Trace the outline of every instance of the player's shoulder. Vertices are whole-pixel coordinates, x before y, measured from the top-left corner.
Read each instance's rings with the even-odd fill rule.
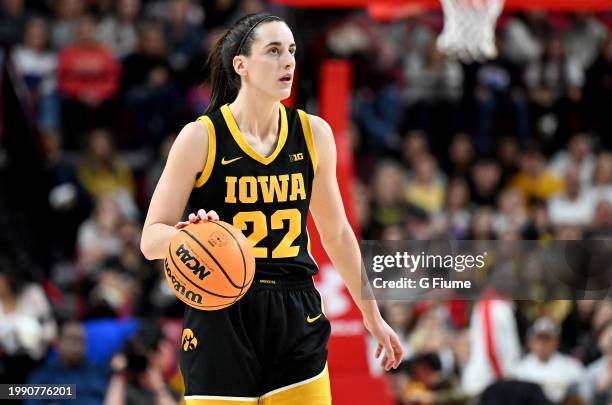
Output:
[[[191,143],[195,145],[200,145],[208,143],[209,132],[208,127],[203,119],[199,119],[185,124],[184,126],[178,134],[177,139],[187,143]]]
[[[189,164],[193,163],[194,167],[201,168],[208,153],[210,143],[209,138],[209,131],[205,122],[198,120],[185,124],[177,136],[173,144],[170,156],[174,160],[178,160],[185,164]]]
[[[317,138],[328,137],[333,136],[331,127],[326,120],[316,115],[307,113],[306,114],[310,122],[310,123],[315,141]]]

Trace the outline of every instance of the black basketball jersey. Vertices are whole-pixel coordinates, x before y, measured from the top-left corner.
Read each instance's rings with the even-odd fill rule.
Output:
[[[232,224],[243,232],[253,247],[256,263],[256,278],[283,278],[304,279],[317,273],[317,266],[310,253],[310,245],[306,225],[313,179],[317,161],[312,132],[307,114],[300,110],[289,109],[280,104],[280,127],[277,146],[268,158],[261,155],[250,146],[241,133],[228,105],[198,119],[206,123],[209,134],[209,151],[206,164],[197,177],[189,200],[190,212],[195,212],[199,209],[214,210],[219,214],[220,219]]]

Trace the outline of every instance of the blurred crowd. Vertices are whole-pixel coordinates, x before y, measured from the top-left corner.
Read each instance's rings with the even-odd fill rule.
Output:
[[[387,23],[374,22],[362,13],[288,10],[257,0],[60,0],[54,1],[0,0],[0,43],[35,123],[44,158],[44,175],[39,183],[48,193],[48,224],[56,231],[46,248],[41,271],[30,275],[27,264],[10,250],[20,243],[3,231],[0,248],[0,374],[1,382],[78,383],[80,395],[94,402],[177,403],[181,389],[175,354],[183,308],[165,282],[159,264],[146,261],[139,250],[140,232],[148,204],[177,131],[204,111],[211,97],[204,65],[209,49],[225,28],[246,13],[271,10],[287,17],[299,45],[297,104],[316,114],[317,63],[332,56],[353,62],[350,139],[354,154],[356,175],[352,191],[363,239],[401,240],[406,239],[556,240],[609,239],[612,227],[612,14],[505,13],[496,27],[498,58],[468,65],[439,54],[434,43],[444,20],[438,11]],[[489,403],[568,403],[612,404],[612,300],[527,302],[492,296],[477,302],[381,303],[382,311],[405,343],[406,357],[400,369],[388,376],[398,404],[461,404],[479,396]],[[323,29],[307,21],[330,21]]]

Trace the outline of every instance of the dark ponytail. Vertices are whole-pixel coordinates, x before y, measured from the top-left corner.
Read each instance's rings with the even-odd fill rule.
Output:
[[[265,13],[259,13],[246,15],[239,20],[218,40],[208,58],[206,63],[210,68],[210,81],[212,89],[211,101],[205,113],[207,114],[218,109],[225,104],[233,101],[236,97],[240,88],[241,82],[240,76],[236,73],[233,67],[233,57],[239,55],[249,55],[254,38],[254,32],[256,27],[262,23],[277,21],[284,21],[279,17]]]

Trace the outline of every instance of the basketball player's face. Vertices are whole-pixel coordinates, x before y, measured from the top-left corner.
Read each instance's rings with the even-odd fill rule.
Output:
[[[262,95],[278,100],[283,100],[290,96],[295,66],[295,52],[296,48],[293,34],[287,25],[282,22],[272,22],[263,24],[256,28],[255,39],[252,44],[251,53],[246,59],[245,64],[247,75],[242,79],[247,81],[248,85],[253,87]]]

